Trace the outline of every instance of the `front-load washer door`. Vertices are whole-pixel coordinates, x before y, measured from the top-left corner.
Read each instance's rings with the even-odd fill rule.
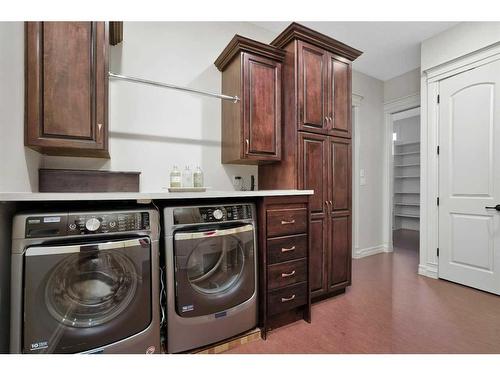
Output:
[[[250,299],[255,292],[255,264],[254,231],[253,225],[247,224],[241,224],[236,226],[207,230],[200,229],[178,230],[174,235],[175,272],[176,290],[176,308],[177,314],[183,317],[193,317],[219,313],[238,305]]]
[[[148,237],[115,241],[104,241],[74,245],[46,246],[29,247],[26,251],[25,256],[23,349],[24,353],[76,353],[92,350],[124,339],[142,331],[150,325],[152,317],[151,274],[151,243]]]

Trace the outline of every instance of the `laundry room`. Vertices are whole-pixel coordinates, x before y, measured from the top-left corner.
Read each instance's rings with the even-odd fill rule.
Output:
[[[497,354],[491,358],[500,362],[500,230],[499,136],[500,132],[500,20],[480,18],[495,12],[477,9],[475,15],[430,7],[436,16],[400,14],[394,4],[322,4],[315,0],[292,7],[256,0],[245,13],[228,0],[171,5],[149,0],[142,3],[74,1],[74,9],[24,0],[0,17],[0,365],[36,367],[45,360],[57,372],[118,371],[128,373],[139,365],[150,371],[166,370],[169,363],[193,364],[193,371],[217,371],[213,363],[239,366],[242,373],[256,372],[252,365],[295,373],[326,368],[358,372],[379,368],[389,372],[431,364],[432,354]],[[438,357],[448,369],[453,363],[447,356]],[[391,354],[418,354],[409,358]]]

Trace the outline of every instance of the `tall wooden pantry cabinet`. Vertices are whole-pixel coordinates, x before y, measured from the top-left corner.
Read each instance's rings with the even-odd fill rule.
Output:
[[[286,51],[282,74],[282,116],[283,120],[282,143],[282,159],[280,163],[261,165],[259,169],[259,189],[314,189],[314,195],[310,197],[310,230],[311,296],[317,299],[343,292],[351,283],[351,165],[351,77],[352,63],[362,52],[297,23],[293,23],[270,44]]]

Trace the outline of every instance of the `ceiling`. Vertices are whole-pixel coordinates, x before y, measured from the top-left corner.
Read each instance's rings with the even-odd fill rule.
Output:
[[[353,69],[384,81],[408,72],[420,66],[420,43],[424,40],[429,38],[459,23],[457,22],[299,22],[304,25],[347,44],[364,52],[353,64]],[[278,35],[291,22],[253,22],[253,23]]]

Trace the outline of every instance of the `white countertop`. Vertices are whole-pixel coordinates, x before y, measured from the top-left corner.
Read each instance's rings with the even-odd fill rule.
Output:
[[[111,193],[36,193],[22,192],[0,193],[0,202],[33,201],[88,201],[111,200],[135,200],[140,201],[161,200],[184,199],[228,198],[275,196],[304,195],[311,195],[315,192],[312,190],[267,190],[245,191],[224,191],[208,190],[205,192],[185,192],[171,193],[167,191],[161,192]]]

